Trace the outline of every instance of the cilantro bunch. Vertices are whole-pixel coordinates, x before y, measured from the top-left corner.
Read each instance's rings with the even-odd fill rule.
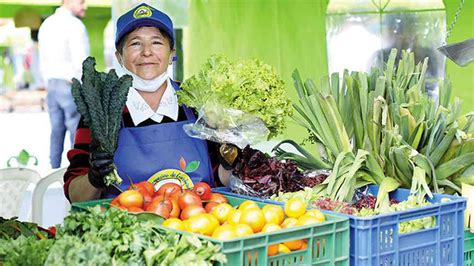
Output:
[[[248,60],[244,60],[233,62],[222,56],[212,56],[203,66],[202,70],[197,74],[184,81],[178,94],[179,103],[193,108],[200,109],[210,101],[217,103],[220,108],[229,108],[239,110],[254,115],[262,120],[270,132],[268,138],[273,137],[283,132],[286,127],[285,117],[292,112],[290,101],[286,94],[283,81],[276,72],[274,68],[258,59]],[[219,112],[214,111],[210,114],[206,114],[206,119],[217,121],[223,121],[219,116]],[[211,118],[215,113],[216,119]]]
[[[124,211],[114,208],[103,211],[99,205],[82,212],[74,212],[64,219],[64,226],[59,226],[57,230],[57,240],[51,248],[50,253],[46,261],[46,265],[165,265],[210,265],[214,262],[226,262],[226,258],[220,251],[220,247],[206,241],[199,240],[196,236],[188,235],[181,235],[171,231],[166,231],[160,227],[152,220],[141,220],[136,216]]]
[[[78,110],[82,117],[85,124],[90,127],[92,139],[99,143],[99,150],[114,154],[117,146],[118,134],[122,117],[122,112],[126,102],[129,89],[132,85],[132,79],[130,75],[125,75],[119,78],[113,69],[106,73],[96,71],[95,66],[95,59],[92,57],[87,57],[83,63],[82,84],[76,79],[73,79],[72,88],[72,94]],[[106,186],[112,183],[121,183],[122,179],[118,175],[116,168],[112,172],[105,177]]]

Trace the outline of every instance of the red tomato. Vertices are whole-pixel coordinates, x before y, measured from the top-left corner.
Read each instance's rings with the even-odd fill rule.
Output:
[[[206,212],[210,213],[214,208],[215,207],[221,203],[215,202],[208,202],[205,206],[205,208]]]
[[[167,183],[158,188],[160,189],[156,192],[155,191],[155,196],[158,195],[164,195],[165,197],[169,197],[173,198],[178,199],[180,194],[181,194],[182,190],[181,186],[175,183]]]
[[[219,193],[212,193],[211,196],[210,201],[221,203],[227,203],[228,201],[226,197]]]
[[[155,190],[154,189],[154,185],[151,183],[147,181],[143,181],[137,184],[138,185],[139,185],[143,187],[147,191],[149,195],[154,195]]]
[[[193,187],[193,191],[202,199],[200,200],[208,200],[210,199],[212,194],[211,189],[211,188],[207,183],[203,182],[199,182]]]
[[[119,204],[127,208],[132,207],[139,207],[141,208],[143,206],[144,198],[142,194],[135,190],[129,190],[122,192],[118,197]]]
[[[119,205],[119,200],[118,196],[113,199],[112,200],[110,204],[113,206],[119,206],[120,204]]]
[[[137,207],[131,207],[127,209],[129,210],[127,211],[134,213],[138,212],[142,212],[145,211],[141,208]]]
[[[178,202],[176,199],[170,198],[169,200],[171,203],[172,207],[170,211],[170,217],[175,218],[179,217],[181,211],[179,207]]]
[[[178,204],[180,208],[184,210],[187,206],[189,206],[193,205],[202,207],[202,201],[199,196],[192,191],[190,190],[185,190],[180,196],[178,199]]]
[[[170,210],[169,205],[162,201],[161,202],[155,201],[151,202],[146,209],[146,211],[155,213],[156,214],[161,216],[166,219],[168,219],[170,215]]]
[[[181,220],[185,220],[189,219],[189,218],[199,214],[205,214],[206,212],[204,208],[201,206],[191,205],[189,206],[188,206],[182,210],[180,217]]]

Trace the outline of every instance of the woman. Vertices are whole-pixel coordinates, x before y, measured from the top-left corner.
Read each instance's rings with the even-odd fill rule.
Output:
[[[196,121],[193,112],[187,107],[179,107],[175,91],[179,89],[179,85],[168,77],[167,70],[175,55],[173,25],[171,19],[165,14],[146,4],[141,4],[121,16],[117,21],[116,46],[116,56],[125,73],[133,76],[133,88],[130,88],[126,105],[122,118],[122,127],[119,132],[118,147],[114,155],[95,150],[97,145],[91,144],[90,131],[81,122],[76,133],[75,146],[68,154],[70,165],[64,177],[65,183],[64,187],[66,196],[71,202],[113,197],[120,191],[112,186],[108,187],[104,186],[104,176],[111,172],[114,162],[119,174],[125,181],[119,186],[123,190],[129,186],[128,176],[135,183],[146,180],[155,184],[155,188],[166,182],[179,182],[185,187],[191,187],[193,183],[203,181],[214,186],[213,169],[209,156],[208,144],[202,140],[191,138],[184,133],[182,125]],[[230,172],[219,166],[219,172],[227,177]]]

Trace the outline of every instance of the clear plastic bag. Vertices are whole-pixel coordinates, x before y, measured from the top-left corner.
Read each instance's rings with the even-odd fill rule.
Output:
[[[194,124],[187,124],[183,126],[184,131],[191,137],[208,140],[219,143],[230,143],[235,145],[242,149],[246,146],[251,145],[266,140],[268,136],[269,131],[262,120],[254,115],[237,110],[223,107],[218,103],[214,102],[208,102],[200,109],[198,118]]]
[[[241,195],[250,196],[259,198],[263,198],[262,197],[261,193],[258,192],[253,189],[249,186],[245,184],[244,183],[243,181],[232,173],[230,176],[229,187],[233,193],[235,193]]]

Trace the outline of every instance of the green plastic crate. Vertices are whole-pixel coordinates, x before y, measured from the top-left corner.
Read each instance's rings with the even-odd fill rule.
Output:
[[[464,266],[474,266],[474,233],[471,233],[467,228],[465,231],[464,239],[465,237],[464,254]]]
[[[221,246],[221,250],[226,256],[228,261],[227,265],[243,265],[250,266],[263,265],[275,266],[298,265],[349,265],[349,222],[347,218],[325,213],[326,221],[318,224],[285,229],[274,232],[256,234],[241,238],[224,241],[204,236],[198,235],[201,239],[204,239]],[[298,239],[308,239],[308,248],[305,250],[299,250],[288,253],[282,253],[270,257],[266,256],[269,244],[270,245]],[[95,200],[72,204],[72,211],[80,211],[86,208],[98,205],[107,206],[110,200]],[[235,206],[240,205],[245,199],[230,196],[226,196],[230,205]],[[261,207],[266,204],[258,202],[256,203]]]

